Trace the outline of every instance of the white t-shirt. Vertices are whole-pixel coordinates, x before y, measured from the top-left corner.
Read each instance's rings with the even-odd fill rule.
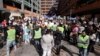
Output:
[[[51,47],[53,47],[54,43],[54,40],[52,35],[48,34],[42,36],[41,44],[43,49]]]

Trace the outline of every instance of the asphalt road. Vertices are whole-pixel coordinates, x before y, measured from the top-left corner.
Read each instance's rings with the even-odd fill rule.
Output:
[[[28,45],[24,45],[16,49],[18,50],[14,51],[12,49],[12,51],[10,55],[11,56],[39,56],[39,55],[36,50],[34,46],[29,44]],[[78,48],[72,45],[71,45],[68,43],[64,41],[62,41],[62,45],[63,47],[60,52],[60,56],[78,56],[78,50],[79,52]],[[1,50],[0,51],[0,56],[5,56],[6,54],[5,50],[6,52],[6,48],[5,47]],[[97,56],[93,53],[89,53],[89,56]],[[53,56],[57,56],[54,52],[53,50],[52,55]]]

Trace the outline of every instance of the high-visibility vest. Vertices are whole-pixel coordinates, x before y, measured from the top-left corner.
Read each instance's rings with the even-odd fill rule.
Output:
[[[50,29],[52,27],[49,25],[47,25],[47,28]]]
[[[7,40],[11,41],[15,40],[16,30],[15,29],[11,29],[7,31],[8,37],[7,35]]]
[[[84,37],[81,36],[83,35],[79,35],[79,40],[78,38],[79,43],[78,41],[78,47],[84,48],[88,48],[89,43],[87,43],[89,40],[89,36],[87,35]]]
[[[35,34],[34,39],[40,39],[42,35],[41,30],[41,28],[40,28],[36,31],[35,29]]]
[[[65,25],[65,29],[68,30],[68,25]]]
[[[50,28],[54,31],[56,31],[57,26],[55,25],[54,25]]]
[[[64,27],[57,27],[59,31],[61,31],[62,34],[64,31]]]
[[[52,27],[49,23],[47,26],[48,29],[51,29]]]

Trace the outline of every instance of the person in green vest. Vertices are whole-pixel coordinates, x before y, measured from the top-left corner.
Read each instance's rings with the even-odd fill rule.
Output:
[[[34,30],[33,31],[33,38],[35,47],[38,52],[40,52],[41,48],[41,43],[42,31],[41,27],[38,25],[36,25]]]
[[[57,30],[60,34],[61,33],[63,39],[64,37],[64,25],[62,24],[60,24],[57,26]]]
[[[54,32],[55,31],[57,30],[57,25],[55,21],[54,24],[51,28]]]
[[[69,25],[66,23],[64,23],[64,30],[65,38],[68,42],[69,40],[68,33],[69,29]]]
[[[60,55],[61,44],[61,40],[62,40],[64,36],[63,37],[64,29],[64,28],[62,24],[59,24],[57,27],[57,29],[55,34],[56,38],[55,36],[55,42],[56,54],[58,56]]]
[[[58,31],[62,33],[64,32],[64,27],[62,25],[58,25],[57,28]]]
[[[39,26],[35,26],[37,27],[34,29],[34,40],[38,40],[41,39],[42,34],[41,30],[42,30]]]
[[[7,56],[11,56],[8,54],[10,53],[10,49],[11,45],[13,45],[15,50],[16,50],[16,45],[15,41],[16,31],[14,26],[8,26],[7,35],[7,42],[6,46],[7,50]]]
[[[81,32],[83,33],[81,34],[80,34],[77,41],[78,42],[77,45],[78,43],[79,52],[79,56],[88,56],[88,48],[90,39],[88,35],[86,34],[85,30]]]

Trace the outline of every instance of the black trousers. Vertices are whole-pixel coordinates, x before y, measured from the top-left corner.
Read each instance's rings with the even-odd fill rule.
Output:
[[[62,33],[58,32],[55,32],[55,41],[56,53],[58,56],[60,53],[61,45],[61,41],[63,38]]]
[[[94,48],[95,42],[92,40],[90,40],[90,43],[88,49],[89,52],[94,52]]]
[[[34,39],[35,44],[34,44],[37,49],[40,49],[41,45],[41,39]]]
[[[59,45],[56,45],[56,55],[59,55],[60,53],[61,47],[60,43]]]
[[[41,39],[34,39],[34,45],[36,49],[36,50],[39,54],[39,56],[42,56],[43,52],[41,45]]]

